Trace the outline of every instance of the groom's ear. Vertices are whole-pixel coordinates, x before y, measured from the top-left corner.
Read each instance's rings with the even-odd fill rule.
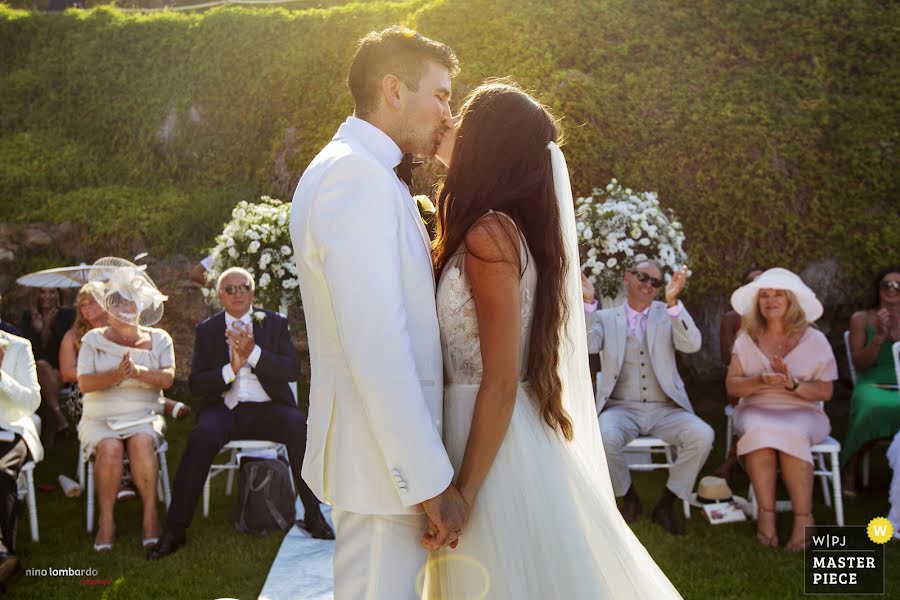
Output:
[[[382,95],[387,107],[394,111],[399,111],[402,106],[402,102],[401,98],[402,92],[401,88],[405,86],[400,79],[395,75],[388,73],[382,78]]]

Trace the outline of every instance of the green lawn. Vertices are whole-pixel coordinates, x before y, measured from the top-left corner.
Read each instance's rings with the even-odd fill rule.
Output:
[[[111,580],[112,584],[91,589],[77,577],[23,577],[12,589],[12,597],[49,599],[92,598],[208,599],[226,597],[249,599],[258,596],[281,541],[281,534],[258,539],[235,532],[231,524],[234,497],[224,496],[224,477],[214,480],[210,517],[204,520],[199,511],[189,532],[189,544],[173,557],[154,563],[146,561],[140,543],[140,501],[132,500],[117,505],[118,540],[112,553],[97,554],[91,549],[92,537],[85,532],[85,498],[67,499],[59,492],[38,496],[41,543],[32,544],[24,506],[20,508],[19,555],[27,568],[66,568],[97,569],[97,578]],[[780,550],[764,549],[757,544],[751,522],[710,526],[696,510],[688,525],[688,537],[675,539],[651,523],[645,515],[634,527],[635,532],[686,599],[766,599],[803,597],[803,557]],[[872,486],[857,499],[844,502],[847,525],[866,524],[871,517],[887,515],[887,489],[890,473],[882,452],[872,462]],[[70,439],[58,444],[36,470],[36,483],[52,482],[60,472],[74,477],[76,442]],[[714,470],[723,454],[724,420],[720,405],[695,400],[702,416],[717,429],[717,443],[703,472]],[[169,477],[173,477],[193,421],[169,423]],[[637,474],[636,482],[646,510],[652,506],[663,486],[663,474]],[[886,598],[900,593],[900,570],[886,571]],[[833,523],[833,512],[824,506],[817,488],[815,516],[821,524]],[[900,546],[891,542],[886,549],[887,565],[900,564]],[[786,541],[790,532],[790,515],[779,515],[779,536]],[[847,420],[839,416],[832,418],[835,438],[842,439]],[[747,478],[741,473],[737,478],[736,494],[746,495]],[[692,392],[694,399],[715,389]]]

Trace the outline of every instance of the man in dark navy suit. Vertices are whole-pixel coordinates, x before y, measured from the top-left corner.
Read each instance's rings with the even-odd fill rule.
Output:
[[[254,280],[248,271],[233,267],[223,272],[217,283],[217,292],[224,310],[197,325],[192,369],[189,379],[190,390],[197,398],[198,418],[179,466],[167,519],[167,530],[158,544],[148,555],[148,559],[158,559],[174,552],[186,542],[186,530],[189,525],[211,464],[222,447],[232,439],[266,440],[286,444],[293,478],[305,509],[304,526],[316,539],[334,539],[334,534],[321,512],[318,500],[300,476],[306,442],[306,417],[298,408],[289,384],[299,376],[298,359],[290,338],[287,319],[274,312],[253,307]]]

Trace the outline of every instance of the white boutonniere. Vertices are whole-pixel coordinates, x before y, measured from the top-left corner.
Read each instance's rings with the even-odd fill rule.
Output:
[[[260,310],[258,310],[252,313],[252,320],[258,323],[262,323],[266,317],[267,316],[265,312]]]
[[[5,351],[9,349],[10,342],[5,336],[4,334],[0,333],[0,351],[6,352]]]

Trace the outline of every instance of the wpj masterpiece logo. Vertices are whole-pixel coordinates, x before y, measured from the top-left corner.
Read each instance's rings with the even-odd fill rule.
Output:
[[[884,594],[884,543],[890,539],[893,533],[890,522],[883,518],[875,518],[867,526],[818,526],[805,553],[805,585],[804,590],[806,594]]]

